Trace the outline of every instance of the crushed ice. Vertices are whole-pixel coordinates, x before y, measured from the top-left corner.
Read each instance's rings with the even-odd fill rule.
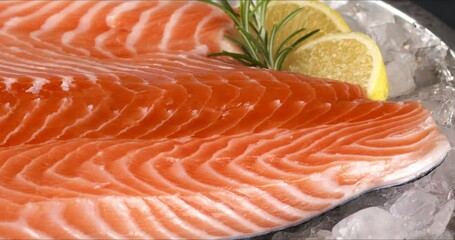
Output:
[[[417,181],[397,187],[385,189],[366,194],[307,223],[275,233],[272,237],[273,240],[291,239],[454,239],[455,229],[454,209],[455,205],[455,151],[452,150],[442,165],[425,177]],[[392,101],[418,100],[431,110],[442,131],[455,147],[455,55],[440,39],[408,17],[395,15],[378,2],[372,1],[325,1],[341,13],[353,31],[364,32],[377,41],[383,55],[391,88],[390,96]]]

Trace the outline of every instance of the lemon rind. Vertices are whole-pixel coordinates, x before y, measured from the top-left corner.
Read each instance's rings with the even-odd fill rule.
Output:
[[[351,30],[340,14],[336,11],[334,10],[324,3],[317,1],[291,1],[285,0],[283,1],[271,1],[269,4],[268,8],[270,8],[276,5],[287,4],[296,4],[302,7],[309,6],[310,6],[324,13],[335,24],[340,32],[345,33],[351,32]]]

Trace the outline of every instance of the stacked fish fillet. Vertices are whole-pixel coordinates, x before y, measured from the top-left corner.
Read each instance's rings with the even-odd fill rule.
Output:
[[[1,1],[0,9],[0,238],[221,238],[257,235],[298,223],[320,214],[368,190],[408,181],[430,170],[441,162],[449,148],[446,138],[439,132],[428,111],[416,102],[370,102],[360,87],[335,81],[323,80],[291,73],[244,67],[232,62],[208,58],[206,54],[223,49],[223,34],[231,29],[231,21],[220,11],[197,1]]]

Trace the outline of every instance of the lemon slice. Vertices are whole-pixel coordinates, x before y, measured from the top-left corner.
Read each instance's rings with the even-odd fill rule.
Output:
[[[379,48],[373,40],[365,34],[352,32],[354,33],[347,33],[329,34],[308,42],[295,49],[287,58],[283,65],[283,70],[290,71],[323,78],[333,79],[360,85],[365,89],[370,99],[375,100],[384,100],[388,97],[389,88],[385,68]]]
[[[282,30],[277,33],[275,48],[278,44],[283,42],[289,35],[302,28],[305,28],[306,30],[293,39],[304,35],[314,30],[319,29],[318,33],[310,38],[312,40],[322,36],[328,33],[337,33],[350,32],[350,29],[338,12],[332,9],[324,3],[316,1],[297,1],[271,1],[267,8],[267,17],[265,27],[270,32],[273,26],[279,23],[288,15],[299,8],[305,8],[283,27]]]

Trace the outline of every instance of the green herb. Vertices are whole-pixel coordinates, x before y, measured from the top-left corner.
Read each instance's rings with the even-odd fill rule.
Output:
[[[296,36],[306,30],[305,28],[299,29],[291,34],[274,49],[277,35],[289,21],[303,11],[303,7],[292,12],[279,23],[274,25],[270,32],[265,29],[267,6],[271,0],[239,0],[239,7],[237,11],[233,9],[227,0],[199,0],[201,1],[210,4],[219,8],[229,15],[233,21],[238,31],[239,39],[226,35],[225,36],[230,40],[241,48],[243,52],[242,54],[225,51],[212,54],[208,56],[228,56],[233,58],[248,66],[253,66],[278,70],[281,70],[283,62],[290,52],[305,40],[320,30],[315,30],[305,35],[294,40]]]

